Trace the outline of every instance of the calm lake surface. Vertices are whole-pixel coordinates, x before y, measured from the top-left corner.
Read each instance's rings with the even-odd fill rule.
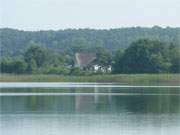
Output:
[[[81,84],[75,85],[65,84],[56,85],[57,87],[48,88],[48,85],[42,89],[39,85],[34,88],[23,84],[23,87],[13,84],[11,85],[1,85],[0,92],[0,135],[180,135],[180,87],[174,87],[115,87],[111,84],[106,84],[107,86],[99,84]]]

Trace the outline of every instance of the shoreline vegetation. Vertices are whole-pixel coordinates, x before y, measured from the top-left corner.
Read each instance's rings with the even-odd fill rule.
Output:
[[[25,75],[5,74],[1,74],[0,77],[0,82],[93,82],[106,83],[110,82],[126,84],[146,85],[150,85],[154,84],[159,85],[174,85],[179,86],[180,84],[180,74],[129,74],[103,75],[82,76],[71,76],[53,75],[43,75],[39,74],[33,75]]]
[[[54,52],[47,48],[41,47],[43,46],[36,43],[30,44],[28,49],[24,53],[24,55],[20,58],[10,58],[8,57],[0,59],[0,73],[15,74],[46,74],[50,75],[51,74],[69,76],[78,76],[97,75],[106,73],[119,74],[143,74],[150,73],[148,74],[169,73],[180,73],[180,50],[177,44],[161,42],[157,40],[145,39],[139,39],[138,41],[132,42],[130,46],[124,50],[124,49],[120,48],[114,52],[111,52],[100,47],[101,48],[86,49],[83,47],[76,49],[72,53],[67,56],[66,57],[67,53],[63,54],[56,52]]]
[[[149,37],[138,37],[133,40],[128,40],[128,44],[124,48],[122,45],[126,42],[120,42],[118,37],[114,38],[109,35],[108,37],[96,44],[92,43],[88,40],[82,39],[70,40],[72,44],[68,42],[63,41],[63,43],[55,40],[57,38],[50,39],[43,36],[40,32],[36,40],[28,40],[22,43],[23,48],[19,50],[19,54],[14,50],[12,52],[8,52],[10,43],[14,43],[13,49],[16,48],[16,44],[20,45],[17,39],[23,39],[19,36],[15,37],[15,42],[12,42],[14,38],[10,40],[8,37],[3,43],[3,47],[8,47],[1,51],[3,52],[0,59],[0,82],[102,82],[106,83],[110,82],[128,85],[132,84],[135,85],[145,85],[143,84],[152,85],[180,85],[180,44],[179,40],[171,40],[167,38],[169,40]],[[27,35],[24,38],[32,39],[32,35]],[[109,43],[105,39],[110,39]],[[91,36],[84,33],[87,37]],[[133,36],[137,36],[136,32]],[[116,35],[118,33],[112,32]],[[57,36],[59,40],[60,35]],[[65,50],[62,48],[67,47]],[[8,34],[7,37],[11,35]],[[117,42],[110,42],[115,41]]]

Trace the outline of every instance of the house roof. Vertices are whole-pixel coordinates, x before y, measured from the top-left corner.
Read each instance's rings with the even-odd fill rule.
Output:
[[[94,53],[76,53],[75,56],[75,66],[82,68],[85,67],[89,66],[96,58],[96,54]]]

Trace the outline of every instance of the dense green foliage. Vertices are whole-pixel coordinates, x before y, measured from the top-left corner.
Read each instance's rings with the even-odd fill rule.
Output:
[[[20,74],[21,73],[25,73],[27,68],[27,64],[22,60],[17,60],[7,59],[3,59],[2,61],[1,59],[0,67],[1,65],[0,69],[1,67],[1,72],[4,73],[15,73]]]
[[[96,52],[96,59],[91,63],[100,67],[102,72],[95,72],[92,70],[87,69],[85,70],[73,66],[73,57],[62,56],[62,55],[45,48],[40,45],[35,43],[30,46],[25,52],[23,58],[19,59],[15,59],[5,58],[0,61],[1,71],[3,73],[14,73],[19,74],[24,73],[35,74],[33,73],[44,74],[48,74],[71,75],[89,75],[101,73],[108,73],[108,69],[111,65],[114,73],[180,73],[180,48],[172,43],[171,44],[158,41],[158,40],[141,39],[134,42],[125,50],[121,49],[117,50],[115,54],[112,54],[102,48],[100,48],[93,51]]]
[[[94,60],[94,64],[100,66],[102,71],[103,70],[106,72],[108,72],[108,68],[111,64],[112,66],[112,61],[113,61],[111,53],[110,53],[107,51],[103,49],[99,50],[96,54],[96,57],[98,57]]]
[[[180,72],[180,52],[179,47],[176,46],[172,44],[169,45],[164,43],[157,40],[153,40],[143,39],[132,43],[124,52],[120,50],[116,52],[114,68],[114,73],[154,73],[171,72],[176,73]]]
[[[14,59],[10,58],[4,58],[0,61],[1,71],[3,73],[14,73],[18,74],[25,73],[32,74],[36,73],[53,74],[67,74],[70,72],[69,69],[64,65],[69,65],[73,62],[70,63],[69,60],[70,59],[65,57],[67,56],[58,55],[58,54],[47,49],[43,47],[42,48],[39,44],[33,43],[35,44],[31,44],[31,45],[25,52],[23,58],[18,58]]]
[[[174,44],[180,45],[180,28],[162,28],[156,26],[152,28],[144,28],[140,27],[128,28],[115,29],[105,30],[81,29],[77,30],[73,29],[62,30],[56,31],[39,31],[35,32],[27,31],[21,31],[13,29],[0,29],[0,38],[1,58],[6,57],[23,57],[25,50],[29,47],[31,43],[35,42],[44,47],[59,53],[63,53],[67,55],[72,55],[73,51],[74,52],[85,50],[93,49],[97,47],[102,47],[111,52],[113,52],[120,48],[127,48],[130,44],[138,39],[142,38],[146,38],[158,40],[169,43],[174,41]]]
[[[79,68],[74,68],[74,54],[77,52],[91,52],[96,53],[96,58],[93,62],[94,65],[98,65],[101,69],[107,73],[110,66],[112,65],[113,73],[179,73],[180,67],[180,28],[163,28],[156,26],[152,28],[145,28],[139,27],[104,30],[82,29],[77,30],[73,29],[54,31],[38,31],[34,32],[26,31],[20,31],[18,30],[5,28],[0,30],[0,66],[2,73],[11,73],[20,74],[24,73],[33,74],[37,73],[40,74],[50,74],[73,75],[85,75],[96,74],[93,72],[88,70],[85,71]],[[97,74],[103,72],[95,72]]]

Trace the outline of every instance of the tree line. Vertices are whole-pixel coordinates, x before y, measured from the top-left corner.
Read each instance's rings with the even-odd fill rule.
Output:
[[[97,47],[101,47],[111,52],[111,53],[115,52],[118,48],[126,49],[130,44],[138,39],[143,38],[147,38],[153,40],[157,40],[169,43],[173,42],[175,45],[180,46],[180,28],[170,28],[172,27],[163,28],[156,26],[150,28],[138,27],[126,28],[112,29],[106,30],[84,29],[71,29],[52,31],[54,30],[40,31],[25,31],[14,29],[7,29],[9,28],[0,29],[0,53],[1,57],[17,57],[15,58],[23,57],[24,53],[27,49],[31,43],[35,42],[44,47],[59,53],[63,53],[64,52],[71,55],[76,49],[80,48],[89,49],[93,49]]]
[[[7,57],[0,60],[0,68],[1,73],[27,74],[49,74],[72,75],[84,75],[100,74],[104,73],[100,71],[95,73],[94,71],[88,70],[83,70],[79,68],[74,67],[74,54],[76,52],[87,52],[91,51],[96,52],[96,58],[92,63],[98,65],[104,69],[107,69],[110,65],[112,68],[112,74],[125,73],[180,73],[180,50],[178,46],[173,43],[162,42],[158,40],[145,39],[141,39],[134,42],[132,42],[128,48],[124,49],[121,48],[113,53],[101,47],[97,47],[89,49],[81,47],[74,48],[74,52],[71,54],[62,53],[58,53],[50,49],[43,47],[38,43],[34,42],[28,45],[28,49],[24,52],[22,57],[18,58],[9,58]]]
[[[113,66],[114,68],[114,73],[179,73],[180,71],[180,48],[172,43],[169,44],[155,40],[142,39],[132,43],[126,50],[118,50],[115,56],[114,62],[115,60],[115,62]]]

